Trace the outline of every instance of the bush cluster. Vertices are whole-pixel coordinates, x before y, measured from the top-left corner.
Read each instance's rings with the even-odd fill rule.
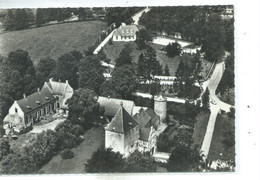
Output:
[[[79,135],[83,134],[83,130],[81,126],[72,124],[69,120],[67,120],[56,127],[55,131],[49,130],[43,132],[38,134],[34,139],[30,140],[27,146],[26,146],[21,149],[21,153],[11,153],[4,157],[2,161],[2,167],[1,174],[30,174],[35,173],[55,155],[61,152],[63,157],[68,158],[72,158],[72,153],[68,152],[68,149],[75,147],[84,140]]]

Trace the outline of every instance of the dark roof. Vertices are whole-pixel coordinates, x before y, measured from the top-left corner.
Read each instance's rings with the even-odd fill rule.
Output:
[[[146,126],[151,119],[151,118],[142,107],[139,111],[139,113],[135,114],[134,117],[139,123],[140,128],[142,128]]]
[[[115,116],[115,115],[118,111],[121,106],[120,104],[123,103],[123,106],[126,111],[130,114],[132,114],[132,112],[134,105],[135,105],[133,101],[120,99],[110,98],[99,96],[98,101],[101,107],[104,107],[105,110],[104,115],[107,116]]]
[[[143,127],[145,128],[141,128],[140,131],[140,135],[139,139],[143,141],[148,141],[151,129],[149,128]]]
[[[129,132],[131,129],[137,126],[138,126],[138,122],[124,109],[125,108],[121,106],[116,114],[112,120],[109,124],[106,130],[115,132],[124,134],[125,133]]]
[[[18,100],[17,103],[25,114],[29,112],[34,110],[40,106],[49,102],[50,101],[54,100],[55,98],[49,90],[48,88],[42,88],[42,89],[39,93],[38,91],[30,95],[25,98]]]
[[[151,118],[152,125],[155,127],[156,121],[159,121],[160,120],[160,116],[157,115],[153,109],[149,108],[145,110],[147,111],[146,112]]]

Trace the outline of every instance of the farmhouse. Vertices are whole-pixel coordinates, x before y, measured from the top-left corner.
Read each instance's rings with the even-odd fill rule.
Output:
[[[53,81],[51,78],[49,82],[45,82],[41,90],[38,88],[36,92],[28,96],[24,94],[23,98],[19,100],[15,100],[13,104],[9,109],[9,113],[7,115],[4,119],[4,129],[11,128],[18,132],[23,128],[31,126],[36,122],[40,120],[41,117],[56,111],[57,110],[62,110],[62,112],[68,113],[68,108],[66,104],[67,99],[73,95],[73,90],[66,80],[66,83]]]
[[[147,107],[142,107],[134,105],[133,101],[122,100],[118,99],[114,99],[116,103],[104,103],[104,97],[101,97],[100,104],[101,107],[105,105],[104,109],[106,114],[111,116],[116,108],[117,110],[113,117],[111,121],[106,128],[105,133],[105,148],[112,148],[116,152],[120,152],[125,157],[126,157],[136,150],[143,152],[149,152],[153,155],[156,151],[156,141],[157,137],[155,132],[165,117],[166,109],[164,110],[161,108],[166,108],[166,106],[161,106],[162,100],[158,101],[158,97],[155,98],[155,110]],[[113,102],[113,100],[109,99],[109,101]],[[118,102],[121,104],[118,107]],[[108,101],[106,98],[106,102]],[[112,106],[110,105],[115,104]]]
[[[123,42],[135,41],[137,37],[136,38],[136,34],[139,30],[139,27],[136,25],[128,25],[122,24],[119,28],[114,31],[113,36],[113,41],[125,41]]]

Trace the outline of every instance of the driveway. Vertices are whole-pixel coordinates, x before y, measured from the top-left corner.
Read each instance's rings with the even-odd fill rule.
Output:
[[[65,118],[61,118],[63,119],[58,119],[51,122],[43,125],[38,125],[38,127],[36,123],[36,125],[33,125],[33,130],[28,133],[40,133],[49,129],[52,130],[54,130],[57,125],[62,122],[65,121]]]

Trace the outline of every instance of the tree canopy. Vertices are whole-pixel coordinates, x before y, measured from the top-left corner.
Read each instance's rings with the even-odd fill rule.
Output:
[[[83,127],[87,129],[91,128],[93,123],[97,120],[98,116],[99,103],[97,101],[97,97],[96,93],[92,90],[80,88],[78,90],[74,91],[74,93],[72,97],[67,101],[69,109],[69,117],[68,117],[74,124],[78,124],[83,126]]]
[[[118,152],[113,152],[111,148],[106,149],[102,148],[99,148],[98,150],[93,153],[91,157],[87,162],[85,166],[85,171],[88,173],[102,173],[119,172],[123,172],[125,168],[125,162],[122,155]]]
[[[80,61],[79,70],[79,87],[82,88],[87,88],[93,90],[97,93],[99,94],[100,85],[105,81],[105,79],[103,75],[104,70],[100,62],[96,57],[92,56],[88,56],[86,57]]]

